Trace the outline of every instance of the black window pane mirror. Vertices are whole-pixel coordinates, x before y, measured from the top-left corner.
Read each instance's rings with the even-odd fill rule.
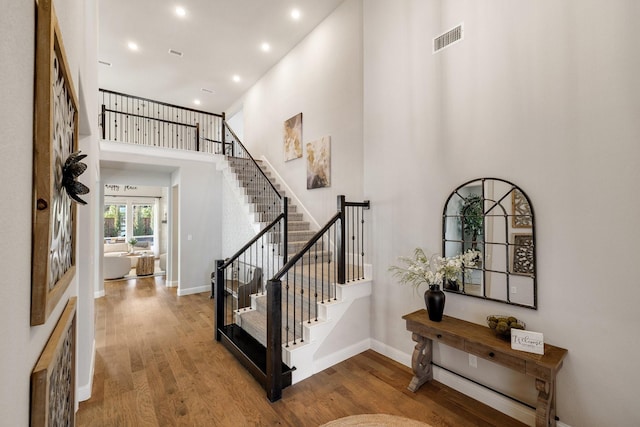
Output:
[[[444,290],[533,309],[537,309],[536,263],[535,256],[535,233],[533,207],[527,195],[517,186],[507,181],[494,178],[483,178],[468,182],[456,188],[446,201],[443,212],[443,256],[452,257],[471,251],[476,254],[474,266],[464,268],[458,279],[444,284]]]

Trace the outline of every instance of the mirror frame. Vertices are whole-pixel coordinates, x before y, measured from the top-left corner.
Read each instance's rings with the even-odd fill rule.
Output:
[[[487,213],[498,206],[503,212],[500,216],[505,218],[505,242],[486,242],[486,236],[482,236],[481,267],[473,269],[481,271],[482,277],[482,295],[477,295],[465,292],[465,284],[463,276],[463,284],[460,290],[447,289],[443,285],[443,290],[453,293],[522,307],[537,310],[538,306],[537,289],[537,271],[535,225],[535,218],[533,206],[529,197],[520,187],[506,180],[498,178],[476,178],[459,186],[449,195],[444,204],[442,220],[442,257],[446,256],[447,242],[461,243],[463,251],[466,240],[463,233],[462,241],[446,239],[447,219],[458,215],[447,214],[449,204],[456,195],[464,201],[468,198],[459,193],[461,189],[475,183],[481,185],[481,198],[483,206],[483,233],[487,228]],[[512,228],[518,228],[523,227],[515,225],[519,214],[515,212],[513,191],[518,191],[529,206],[530,226],[532,253],[532,259],[531,274],[525,274],[531,277],[533,289],[533,305],[511,301],[510,282],[510,275],[522,276],[523,274],[510,271],[510,261],[514,262],[511,247],[520,246],[510,242],[510,237],[507,231]],[[506,271],[487,269],[486,248],[487,243],[494,245],[504,245],[506,249]],[[487,272],[506,275],[506,299],[494,298],[486,295]],[[504,195],[500,194],[498,200],[487,199],[485,193],[487,181],[496,181],[512,187]],[[504,204],[506,198],[511,209],[505,213]],[[515,238],[519,234],[512,231],[511,235]],[[487,209],[487,200],[490,204]],[[510,226],[512,219],[514,223]]]

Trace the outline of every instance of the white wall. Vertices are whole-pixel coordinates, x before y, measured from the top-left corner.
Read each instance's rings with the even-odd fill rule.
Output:
[[[30,374],[69,297],[78,295],[77,374],[78,397],[82,398],[91,385],[91,359],[93,344],[93,305],[91,290],[94,282],[93,267],[86,257],[92,251],[91,240],[86,240],[94,228],[91,205],[78,208],[78,247],[76,275],[65,295],[44,325],[30,327],[31,275],[32,158],[33,154],[33,105],[35,2],[14,2],[0,14],[0,56],[13,60],[0,62],[0,87],[3,94],[0,104],[2,127],[0,134],[0,157],[3,161],[0,178],[3,183],[0,197],[5,208],[0,218],[3,242],[0,246],[0,263],[3,272],[0,287],[0,377],[5,385],[0,393],[0,411],[3,425],[27,425],[29,421]],[[92,189],[86,200],[94,200],[94,184],[98,173],[94,148],[97,114],[92,114],[94,100],[84,95],[95,93],[97,78],[95,59],[90,53],[95,51],[95,22],[96,1],[73,0],[55,3],[68,61],[80,105],[80,148],[89,156],[84,162],[88,164],[88,169],[79,179]]]
[[[128,144],[102,142],[101,147],[101,160],[108,162],[102,168],[102,183],[147,185],[169,187],[179,185],[178,210],[179,271],[177,277],[178,295],[210,291],[210,275],[214,268],[214,263],[222,254],[222,174],[216,170],[217,157],[207,154],[137,146]]]
[[[447,293],[446,314],[483,324],[486,314],[509,312],[525,320],[529,329],[545,333],[545,341],[570,350],[558,379],[558,415],[563,422],[571,426],[640,425],[635,395],[640,374],[633,361],[640,348],[632,330],[640,323],[640,314],[636,307],[640,292],[633,267],[640,231],[634,224],[640,214],[640,204],[636,189],[640,174],[640,122],[636,119],[640,106],[640,52],[635,34],[640,5],[633,1],[596,1],[420,0],[364,1],[364,99],[365,195],[372,200],[374,252],[373,339],[408,356],[414,346],[400,316],[424,305],[410,290],[397,285],[386,269],[400,255],[408,254],[418,245],[433,253],[441,250],[441,210],[449,192],[468,179],[492,175],[517,183],[531,198],[536,216],[539,310],[533,311]],[[487,362],[472,370],[464,354],[440,346],[435,355],[445,366],[491,381],[529,398],[523,388],[530,380],[515,377]],[[435,56],[431,54],[431,38],[461,22],[465,24],[465,40]]]
[[[348,0],[340,6],[309,35],[250,89],[229,111],[236,111],[243,103],[244,135],[243,142],[255,158],[264,155],[318,222],[323,225],[336,211],[336,195],[345,194],[350,201],[361,201],[363,192],[362,103],[362,34],[361,1]],[[306,155],[305,144],[326,136],[331,136],[331,188],[306,190],[306,158],[284,162],[283,143],[283,131],[284,121],[301,112],[303,113],[303,156]]]

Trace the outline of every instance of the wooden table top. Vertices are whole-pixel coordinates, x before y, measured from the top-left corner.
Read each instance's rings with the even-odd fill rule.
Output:
[[[557,371],[562,365],[563,360],[568,352],[566,349],[544,343],[545,354],[541,355],[512,349],[510,341],[498,337],[489,327],[473,323],[445,315],[441,322],[435,322],[430,320],[426,309],[422,309],[401,317],[406,320],[408,330],[419,334],[421,330],[436,330],[462,337],[468,341],[492,347],[502,352],[527,361],[534,362],[538,365]]]

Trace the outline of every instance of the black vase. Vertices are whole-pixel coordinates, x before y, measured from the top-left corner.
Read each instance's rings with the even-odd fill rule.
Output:
[[[425,302],[430,320],[438,322],[442,320],[443,313],[445,304],[445,296],[444,292],[440,289],[439,285],[431,285],[429,289],[424,293]]]

